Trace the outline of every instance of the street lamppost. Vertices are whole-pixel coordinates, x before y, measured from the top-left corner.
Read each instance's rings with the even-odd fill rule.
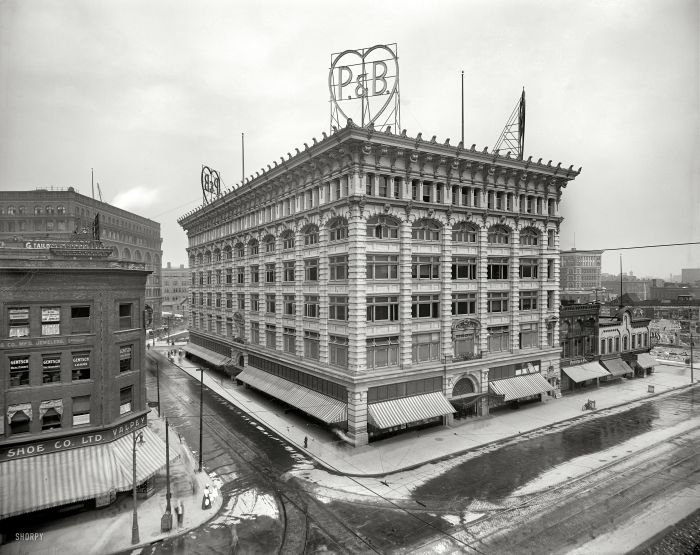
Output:
[[[161,523],[161,531],[165,532],[172,530],[172,515],[171,502],[170,479],[169,456],[169,429],[168,420],[167,416],[165,420],[166,434],[166,506],[165,513],[162,518]]]
[[[136,452],[137,440],[140,444],[144,444],[143,432],[134,432],[133,435],[133,511],[132,534],[132,544],[139,544],[139,537],[138,518],[137,511],[137,494],[136,471]]]
[[[198,471],[202,473],[203,442],[203,382],[203,378],[204,368],[200,367],[200,418],[199,441],[199,460]]]

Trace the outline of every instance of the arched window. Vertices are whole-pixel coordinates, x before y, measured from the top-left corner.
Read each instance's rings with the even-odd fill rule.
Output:
[[[202,253],[198,253],[197,256],[197,264],[199,265],[203,264],[203,257]]]
[[[126,246],[123,251],[123,258],[127,260],[131,260],[131,253],[130,251]]]
[[[282,240],[282,244],[283,250],[289,250],[295,248],[295,238],[293,230],[285,230],[281,236]]]
[[[268,235],[263,239],[264,247],[264,252],[268,253],[276,251],[275,250],[275,237],[272,235]]]
[[[221,250],[218,248],[217,247],[214,251],[214,259],[216,262],[220,262],[221,260]]]
[[[255,255],[259,254],[259,242],[255,239],[251,239],[248,244],[248,254],[251,255]]]
[[[417,240],[432,241],[439,241],[440,237],[440,232],[441,226],[436,222],[428,220],[419,220],[413,224],[412,231],[412,238]]]
[[[393,218],[381,215],[370,218],[367,223],[367,237],[380,239],[384,238],[393,239],[398,239],[400,222]]]
[[[140,251],[141,250],[136,250],[134,254],[135,260],[140,262],[141,260],[142,262],[142,255]]]
[[[466,222],[461,222],[454,225],[452,232],[452,238],[453,242],[464,243],[476,243],[478,239],[478,228],[476,225]]]
[[[227,260],[231,260],[232,258],[232,250],[230,245],[226,245],[224,248],[224,259]]]
[[[235,246],[236,256],[238,258],[243,258],[245,255],[245,248],[243,244],[243,243],[238,242]]]
[[[204,257],[204,263],[207,264],[211,264],[212,258],[211,251],[206,251]]]
[[[189,259],[190,263],[190,267],[194,267],[195,265],[195,257],[193,254]]]
[[[348,235],[348,226],[347,221],[343,218],[337,218],[329,223],[329,241],[338,241],[342,240],[347,239]]]
[[[510,240],[510,233],[508,229],[504,226],[496,225],[489,228],[488,233],[488,244],[497,245],[509,244]]]
[[[304,245],[310,245],[317,244],[319,240],[319,231],[317,226],[312,224],[305,227],[303,231],[304,237]]]
[[[40,206],[35,206],[34,209],[34,214],[37,215],[41,215],[42,213],[42,207]]]
[[[520,236],[520,246],[537,246],[539,243],[539,233],[536,229],[530,228],[526,228],[521,231]]]

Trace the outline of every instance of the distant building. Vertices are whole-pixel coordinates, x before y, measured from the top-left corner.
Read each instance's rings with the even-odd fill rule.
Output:
[[[695,268],[691,269],[681,269],[681,282],[691,284],[699,284],[700,280],[700,268]]]
[[[0,416],[0,520],[18,514],[76,502],[93,502],[98,507],[114,501],[116,492],[132,489],[132,431],[143,430],[146,443],[139,448],[137,483],[144,483],[163,465],[164,445],[146,426],[145,354],[144,329],[146,263],[113,259],[111,248],[104,248],[89,235],[78,234],[68,243],[39,250],[33,241],[6,244],[0,251]]]
[[[685,301],[700,300],[700,284],[691,284],[686,282],[676,283],[663,282],[660,280],[655,280],[650,290],[648,300],[662,301],[674,303],[678,301]]]
[[[191,271],[181,264],[178,268],[173,268],[169,261],[166,267],[161,269],[162,285],[162,308],[164,312],[169,312],[173,314],[181,314],[185,317],[187,316],[182,311],[188,307],[187,303],[189,296],[191,277]]]
[[[579,250],[574,249],[567,251],[561,251],[560,255],[561,261],[560,286],[563,291],[592,291],[601,287],[601,261],[603,250]]]
[[[622,293],[634,294],[641,300],[645,300],[649,298],[653,280],[649,279],[640,279],[630,273],[622,275],[622,285],[620,279],[620,275],[613,275],[607,274],[602,276],[601,281],[601,287],[608,291],[609,295],[616,298],[620,296],[620,290],[622,286]]]
[[[0,249],[4,242],[22,240],[28,248],[44,249],[48,246],[69,240],[83,229],[92,230],[98,216],[99,237],[104,245],[112,248],[115,258],[144,264],[151,273],[146,283],[146,303],[153,318],[152,326],[159,326],[161,315],[161,262],[162,258],[160,224],[154,221],[78,193],[73,187],[62,189],[40,189],[25,191],[0,191]]]

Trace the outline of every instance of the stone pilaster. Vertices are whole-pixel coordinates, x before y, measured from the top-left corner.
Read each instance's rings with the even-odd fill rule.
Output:
[[[295,239],[294,249],[295,257],[294,287],[295,303],[295,326],[299,339],[296,345],[296,355],[304,357],[303,322],[303,307],[303,297],[304,265],[303,253],[304,237],[299,225],[294,233]]]
[[[486,223],[482,222],[479,226],[479,247],[477,261],[477,280],[478,286],[477,295],[478,315],[481,324],[479,334],[479,353],[486,353],[488,349],[487,332],[487,321],[488,317],[487,306],[487,286],[488,282],[487,278],[488,248],[488,236]]]
[[[368,444],[367,421],[367,389],[358,389],[356,390],[348,389],[348,435],[353,441],[355,447]]]
[[[441,285],[440,308],[441,346],[441,356],[443,360],[446,359],[451,360],[454,355],[453,349],[451,332],[452,324],[451,304],[452,288],[451,270],[452,260],[452,247],[451,220],[448,219],[441,233],[441,246],[440,271]]]
[[[510,325],[510,347],[511,352],[516,353],[520,350],[519,337],[519,326],[520,320],[519,305],[520,283],[519,275],[520,257],[520,248],[519,229],[513,228],[511,235],[511,250],[509,277],[510,293],[509,297]]]
[[[348,232],[348,328],[349,332],[348,367],[350,373],[364,372],[366,368],[366,258],[365,250],[366,240],[366,223],[361,205],[356,199],[351,199]]]
[[[399,299],[400,341],[399,352],[399,363],[402,368],[408,368],[412,363],[412,319],[411,315],[412,297],[412,225],[408,218],[402,219],[399,230],[400,240],[399,265],[398,269],[400,282]]]
[[[318,284],[319,308],[319,325],[320,347],[321,360],[328,360],[328,291],[328,282],[330,277],[328,252],[329,232],[327,225],[323,225],[320,229],[319,234],[319,249],[318,253],[319,259],[319,280]]]

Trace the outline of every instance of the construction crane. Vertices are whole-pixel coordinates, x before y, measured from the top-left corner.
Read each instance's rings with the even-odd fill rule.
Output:
[[[513,154],[518,160],[522,160],[524,155],[525,115],[525,92],[523,87],[522,94],[509,118],[494,147],[493,151],[497,154],[502,155]]]

